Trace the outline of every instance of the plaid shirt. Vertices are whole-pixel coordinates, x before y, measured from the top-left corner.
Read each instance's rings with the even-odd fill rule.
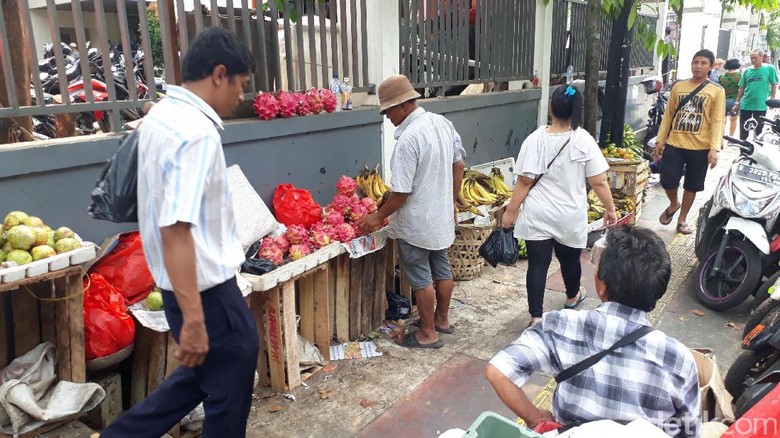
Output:
[[[699,437],[701,433],[700,398],[696,363],[688,348],[676,340],[656,330],[629,345],[620,348],[583,372],[559,384],[553,399],[553,414],[557,421],[566,424],[604,419],[626,422],[641,418],[647,419],[670,435]],[[645,312],[612,302],[606,302],[594,310],[584,311],[562,310],[545,313],[540,323],[524,331],[518,339],[498,353],[490,362],[519,388],[526,382],[534,371],[554,375],[594,354],[609,348],[625,335],[644,325],[650,325]]]

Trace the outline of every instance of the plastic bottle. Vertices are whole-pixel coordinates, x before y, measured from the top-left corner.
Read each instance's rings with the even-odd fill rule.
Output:
[[[573,66],[571,65],[569,65],[566,70],[566,83],[567,85],[571,85],[573,82]]]
[[[332,79],[330,83],[330,89],[333,94],[339,98],[340,98],[341,94],[341,85],[339,79],[339,77],[337,73],[332,74]],[[341,109],[341,105],[337,105],[336,107],[336,111],[340,111]]]
[[[345,77],[343,82],[341,86],[341,101],[343,110],[353,110],[352,93],[352,87],[350,83],[349,77]]]
[[[535,70],[534,73],[532,82],[533,86],[533,88],[538,88],[539,79],[538,78],[538,70]]]

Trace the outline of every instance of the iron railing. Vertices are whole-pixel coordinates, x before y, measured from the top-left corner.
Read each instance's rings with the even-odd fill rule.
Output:
[[[31,116],[48,117],[55,114],[105,112],[106,122],[103,131],[120,130],[123,122],[147,102],[157,100],[155,68],[167,83],[180,83],[180,63],[194,37],[207,27],[220,26],[234,32],[252,51],[257,61],[257,69],[246,91],[249,96],[257,92],[281,89],[302,91],[311,87],[327,87],[334,72],[342,79],[347,75],[356,92],[374,89],[368,82],[367,36],[367,0],[227,0],[159,0],[155,2],[139,0],[33,0],[18,0],[20,21],[26,40],[9,38],[2,10],[0,16],[0,61],[4,73],[7,101],[0,103],[0,119]],[[30,97],[18,94],[20,77],[13,67],[10,53],[27,49],[30,72]],[[105,89],[96,90],[91,80],[84,80],[78,99],[68,98],[75,80],[97,76],[105,85]],[[150,36],[157,26],[147,18],[147,7],[156,8],[159,21],[159,41]],[[51,42],[48,62],[39,59],[35,49]],[[152,58],[153,49],[159,53],[161,48],[163,61],[155,65]],[[66,43],[74,43],[79,56],[72,56]],[[54,89],[62,97],[53,100],[47,91]],[[75,27],[66,29],[61,23],[72,21]],[[148,94],[141,91],[140,83],[151,90]],[[49,29],[40,29],[43,18]],[[44,67],[48,68],[48,78],[43,73]]]
[[[472,22],[470,12],[472,2],[468,0],[400,0],[400,60],[401,70],[417,88],[462,86],[472,83],[499,82],[532,78],[533,72],[535,18],[536,2],[532,0],[496,0],[476,2]]]

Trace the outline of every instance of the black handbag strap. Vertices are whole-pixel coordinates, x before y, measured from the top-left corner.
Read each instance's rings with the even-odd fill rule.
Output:
[[[571,136],[562,146],[556,154],[548,164],[546,170],[547,172],[555,160],[561,153],[569,143],[571,140]],[[541,174],[536,177],[533,182],[529,190],[531,189],[537,184],[544,174]]]
[[[575,364],[559,373],[555,378],[556,383],[560,383],[578,374],[594,365],[607,355],[624,346],[632,343],[651,332],[655,329],[649,326],[643,326],[638,329],[626,335],[609,348],[591,356]]]
[[[711,82],[708,78],[696,88],[678,103],[678,106],[673,116],[676,116],[676,113],[686,106],[691,99],[695,96],[704,88]]]

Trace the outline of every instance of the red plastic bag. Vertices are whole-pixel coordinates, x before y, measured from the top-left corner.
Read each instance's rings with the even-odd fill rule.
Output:
[[[137,231],[121,235],[115,248],[98,261],[89,271],[101,274],[106,280],[110,284],[123,295],[127,304],[133,304],[145,298],[148,292],[156,285],[148,267],[144,254],[140,236]]]
[[[90,273],[88,282],[85,278],[84,287],[84,320],[85,354],[87,360],[97,359],[113,354],[130,345],[134,341],[135,327],[133,320],[126,312],[124,297],[100,274]]]
[[[279,184],[275,190],[273,198],[273,203],[276,219],[280,222],[287,226],[299,224],[308,227],[321,220],[322,216],[322,207],[315,202],[311,194],[308,190],[295,188],[292,184]]]

